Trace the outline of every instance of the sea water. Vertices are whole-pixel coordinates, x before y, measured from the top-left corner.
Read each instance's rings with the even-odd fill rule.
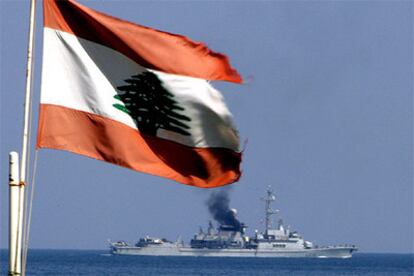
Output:
[[[156,257],[134,256],[115,256],[108,254],[108,251],[65,250],[30,250],[28,256],[27,275],[227,275],[340,275],[414,275],[414,254],[370,254],[358,253],[348,259],[319,259],[297,258],[225,258],[185,257]],[[1,275],[7,275],[8,261],[7,250],[1,250]]]

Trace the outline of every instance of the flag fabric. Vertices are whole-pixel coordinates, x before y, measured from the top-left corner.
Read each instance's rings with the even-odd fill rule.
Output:
[[[232,116],[225,104],[222,95],[209,84],[209,80],[220,80],[238,83],[242,81],[236,70],[232,68],[226,56],[208,49],[204,44],[195,42],[184,36],[169,33],[134,24],[93,10],[73,1],[44,0],[44,40],[41,94],[37,147],[64,150],[122,166],[138,171],[169,178],[181,183],[205,188],[221,186],[239,180],[241,157],[238,134],[232,122]]]

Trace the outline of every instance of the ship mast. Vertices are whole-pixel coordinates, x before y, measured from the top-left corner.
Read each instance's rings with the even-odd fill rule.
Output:
[[[262,198],[261,198],[264,202],[265,200],[265,224],[266,224],[265,229],[265,233],[266,237],[268,234],[268,230],[270,230],[272,226],[271,216],[278,213],[278,210],[274,210],[271,208],[271,204],[274,200],[275,202],[276,197],[274,194],[272,189],[271,188],[269,185],[266,191],[267,193],[266,197]]]

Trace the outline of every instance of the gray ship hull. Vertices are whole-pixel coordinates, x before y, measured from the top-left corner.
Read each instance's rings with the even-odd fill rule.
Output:
[[[212,249],[204,248],[200,249],[183,246],[172,245],[170,246],[158,246],[136,247],[120,247],[112,246],[111,253],[115,255],[130,255],[153,256],[182,256],[205,257],[262,257],[281,258],[286,257],[290,258],[294,257],[305,258],[348,258],[352,257],[352,253],[357,249],[350,246],[344,246],[315,248],[299,250],[284,250],[280,249],[270,250],[244,249]]]
[[[215,230],[211,221],[206,232],[201,228],[194,236],[188,245],[181,241],[173,242],[164,239],[147,236],[139,240],[134,246],[124,241],[110,242],[111,253],[115,255],[167,256],[215,257],[255,257],[278,258],[348,258],[352,257],[352,253],[357,250],[356,246],[344,244],[336,246],[326,246],[322,247],[313,245],[313,243],[305,240],[298,232],[290,230],[290,227],[284,227],[283,221],[279,218],[278,226],[274,228],[271,222],[271,215],[278,213],[271,208],[271,202],[275,201],[275,196],[269,186],[267,192],[267,196],[263,199],[265,202],[265,217],[266,227],[264,232],[260,233],[256,230],[254,236],[248,236],[246,233],[246,225],[236,219],[237,210],[229,209],[222,212],[227,216],[228,220],[221,220],[218,228]]]

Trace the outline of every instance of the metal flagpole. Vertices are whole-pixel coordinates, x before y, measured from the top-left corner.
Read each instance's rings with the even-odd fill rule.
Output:
[[[21,168],[20,172],[21,182],[25,183],[27,168],[26,170],[29,135],[29,120],[31,95],[32,79],[32,66],[33,60],[32,62],[34,39],[35,13],[36,0],[31,0],[30,13],[29,41],[28,46],[27,58],[26,81],[26,88],[24,110],[24,119],[23,140],[22,147]]]
[[[19,195],[20,193],[19,188],[20,184],[19,175],[19,160],[17,152],[10,152],[9,157],[9,275],[19,275],[21,270],[18,269],[21,267],[21,261],[18,257],[20,253],[17,251],[18,239],[18,223],[19,199]]]
[[[26,80],[26,84],[24,108],[24,118],[23,135],[21,161],[20,172],[20,178],[18,174],[18,158],[17,153],[10,153],[10,170],[11,174],[10,181],[10,215],[9,252],[10,256],[9,263],[9,275],[22,275],[22,245],[24,213],[24,202],[25,194],[26,176],[28,169],[27,165],[29,161],[27,157],[28,156],[29,136],[30,115],[32,79],[32,61],[34,40],[35,12],[36,0],[31,0],[30,5],[30,18],[27,57]],[[18,189],[18,194],[16,197],[16,186]],[[16,184],[16,179],[18,179],[18,183]]]

